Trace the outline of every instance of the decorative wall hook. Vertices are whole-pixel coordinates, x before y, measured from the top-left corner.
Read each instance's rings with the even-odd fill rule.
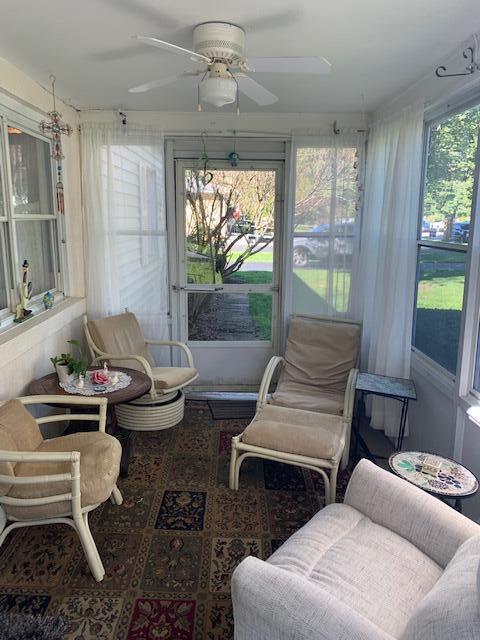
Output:
[[[447,71],[447,67],[443,65],[438,66],[435,71],[435,75],[440,78],[450,77],[465,76],[470,75],[480,70],[480,65],[475,59],[475,49],[472,47],[467,47],[462,53],[464,59],[468,61],[464,71],[463,72],[449,73]]]
[[[333,123],[333,133],[336,135],[340,134],[340,128],[337,127],[337,121],[336,119]]]

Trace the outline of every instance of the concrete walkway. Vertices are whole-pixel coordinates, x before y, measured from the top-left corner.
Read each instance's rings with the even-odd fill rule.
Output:
[[[189,327],[189,340],[245,341],[257,339],[254,320],[251,315],[247,293],[224,293],[216,295],[209,296],[209,302],[204,306],[197,319],[194,327]]]

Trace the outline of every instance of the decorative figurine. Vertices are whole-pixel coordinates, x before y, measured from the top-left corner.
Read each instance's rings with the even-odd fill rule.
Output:
[[[22,266],[23,275],[21,284],[19,285],[20,301],[16,308],[16,316],[13,322],[20,323],[24,321],[33,314],[32,310],[28,310],[27,306],[31,296],[32,290],[32,282],[28,280],[28,275],[29,265],[27,260],[25,259]]]
[[[50,291],[48,291],[44,294],[43,299],[43,303],[46,310],[49,310],[53,308],[54,302],[54,294]]]
[[[436,477],[441,470],[442,461],[432,456],[427,456],[424,461],[422,465],[422,472],[431,476]]]

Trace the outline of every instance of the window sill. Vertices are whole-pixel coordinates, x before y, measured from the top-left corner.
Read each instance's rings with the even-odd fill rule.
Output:
[[[18,357],[23,353],[28,352],[33,346],[42,342],[73,320],[86,313],[86,298],[67,298],[58,303],[50,310],[44,310],[22,323],[7,327],[0,333],[0,361],[4,364]]]

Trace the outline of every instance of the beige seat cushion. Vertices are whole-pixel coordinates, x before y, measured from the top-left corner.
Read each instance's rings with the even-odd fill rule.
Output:
[[[156,389],[160,390],[169,389],[188,384],[197,375],[197,371],[195,368],[183,367],[154,367],[152,370]]]
[[[393,637],[399,638],[423,597],[432,589],[442,574],[442,568],[429,557],[412,544],[394,532],[375,523],[355,509],[346,505],[335,504],[322,509],[308,523],[292,536],[269,558],[268,562],[312,581],[312,586],[323,589],[333,599],[343,603]]]
[[[326,460],[337,459],[341,456],[344,444],[342,439],[343,427],[342,417],[322,414],[295,409],[266,405],[258,413],[242,434],[242,443],[274,450],[279,452],[288,453]]]
[[[311,411],[336,415],[342,415],[344,406],[344,393],[316,388],[315,387],[287,381],[278,385],[271,398],[270,402],[275,405],[280,406],[295,408]]]
[[[88,321],[87,327],[94,343],[102,352],[118,355],[128,354],[141,356],[147,360],[153,368],[155,363],[149,351],[140,327],[134,314],[127,311],[126,313]],[[122,366],[142,371],[145,371],[139,362],[132,360],[116,360],[112,362],[113,366]]]
[[[43,440],[38,424],[22,403],[19,400],[13,399],[0,406],[0,450],[7,451],[33,451],[40,445]],[[14,476],[16,462],[0,462],[0,475]],[[0,496],[5,495],[9,492],[11,485],[0,482]]]
[[[340,393],[344,394],[350,370],[356,366],[360,344],[360,328],[358,324],[326,320],[322,319],[295,316],[290,320],[285,359],[285,364],[279,379],[279,387],[288,382],[324,389],[334,393]]]
[[[82,508],[101,503],[109,497],[118,477],[121,454],[121,446],[116,438],[101,432],[82,432],[43,441],[37,448],[37,452],[65,452],[80,451],[81,500]],[[9,515],[21,519],[30,519],[50,517],[71,513],[71,502],[62,502],[34,507],[4,506]],[[25,498],[35,498],[71,492],[71,482],[56,483],[12,486],[8,494],[10,497]],[[49,475],[70,472],[70,463],[44,463],[18,462],[15,468],[15,476]]]
[[[11,436],[18,451],[33,451],[40,445],[43,440],[38,424],[22,403],[18,400],[14,399],[7,402],[0,407],[0,430],[8,432]]]

